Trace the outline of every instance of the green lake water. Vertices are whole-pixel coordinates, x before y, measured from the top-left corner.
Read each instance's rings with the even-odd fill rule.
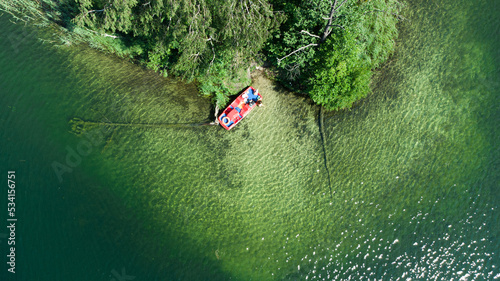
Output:
[[[0,204],[0,245],[2,260],[0,280],[380,280],[500,280],[499,141],[500,108],[499,65],[500,2],[492,0],[472,1],[410,1],[405,10],[395,54],[375,75],[372,94],[352,110],[323,114],[324,144],[320,134],[319,109],[306,98],[289,93],[257,72],[251,84],[263,94],[265,107],[257,108],[230,133],[217,126],[171,127],[167,124],[202,123],[212,118],[210,101],[197,95],[196,86],[165,78],[125,61],[82,46],[59,46],[50,40],[53,30],[12,24],[8,15],[0,16],[0,169],[3,181]],[[16,171],[16,274],[7,272],[7,171]],[[86,128],[83,135],[75,135],[69,122],[74,118],[100,123]]]

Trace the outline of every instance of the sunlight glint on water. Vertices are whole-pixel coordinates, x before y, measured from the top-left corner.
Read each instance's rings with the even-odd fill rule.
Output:
[[[409,2],[395,56],[376,76],[374,93],[351,111],[325,114],[326,159],[332,183],[329,187],[318,124],[319,109],[306,99],[286,92],[258,73],[252,83],[263,94],[265,106],[257,109],[230,133],[219,127],[168,128],[142,125],[204,122],[210,118],[210,102],[197,95],[195,86],[167,79],[118,59],[81,46],[54,48],[29,39],[15,53],[7,41],[2,41],[1,104],[11,106],[0,115],[4,127],[1,138],[10,141],[0,149],[7,156],[6,169],[19,168],[25,175],[25,199],[40,216],[34,216],[28,207],[22,207],[26,217],[21,253],[27,258],[19,263],[25,280],[109,280],[110,271],[122,269],[141,280],[420,280],[424,279],[463,280],[499,279],[498,204],[498,43],[489,35],[498,25],[495,1]],[[68,147],[75,149],[84,138],[71,134],[71,118],[132,125],[121,127],[102,125],[89,129],[102,132],[103,137],[60,184],[51,167],[53,161],[65,162]],[[22,27],[14,26],[11,32],[18,35]],[[52,263],[61,264],[61,268],[51,269]]]

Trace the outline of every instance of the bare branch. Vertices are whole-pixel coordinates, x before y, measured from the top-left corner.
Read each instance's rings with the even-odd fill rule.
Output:
[[[316,46],[319,45],[315,43],[311,43],[311,44],[304,46],[294,51],[280,59],[278,59],[278,63],[279,63],[284,59],[304,49],[312,46]]]
[[[213,63],[215,59],[216,55],[214,50],[212,46],[213,56],[213,57],[210,63],[210,65],[213,65]]]
[[[210,66],[212,66],[216,56],[214,49],[214,45],[212,41],[210,41],[214,38],[210,37],[210,38],[206,40],[211,44],[211,48],[213,53],[213,57],[210,63]]]
[[[99,12],[104,12],[105,10],[106,9],[103,9],[99,10],[91,10],[87,12],[87,14]]]
[[[214,123],[217,125],[219,125],[218,115],[219,109],[219,100],[217,100],[216,103],[215,108],[215,112],[214,117],[215,115],[215,119]]]
[[[113,35],[112,35],[105,33],[102,34],[96,31],[86,28],[84,29],[90,32],[94,33],[101,36],[115,38],[113,39],[121,38],[121,37]]]
[[[321,37],[310,33],[308,31],[302,30],[301,29],[301,33],[304,33],[308,35],[316,38],[321,39]]]
[[[337,11],[340,8],[348,1],[346,0],[345,0],[337,6],[337,0],[335,0],[333,5],[331,7],[330,13],[328,18],[328,22],[326,26],[325,27],[323,34],[321,38],[321,42],[324,42],[329,35],[330,35],[331,31],[330,27],[333,26],[339,26],[337,25],[332,25],[332,20],[337,17],[334,17],[334,15]]]
[[[333,16],[336,11],[336,5],[337,1],[335,0],[334,4],[331,6],[331,10],[328,18],[328,22],[326,26],[322,36],[321,38],[321,42],[324,42],[326,38],[330,33],[330,28],[333,18]]]
[[[295,63],[291,65],[288,65],[284,68],[287,70],[286,74],[289,80],[295,80],[298,76],[299,78],[300,73],[301,73],[299,64],[297,63]]]
[[[337,6],[335,10],[337,10],[343,6],[347,1],[348,0],[344,0],[338,7]]]
[[[104,9],[98,10],[93,10],[87,11],[87,15],[91,13],[104,12],[109,6],[112,6],[114,5],[110,4],[109,5],[108,7],[108,5],[106,5],[102,8]]]
[[[108,37],[115,38],[113,39],[121,38],[117,36],[104,33],[103,36]]]

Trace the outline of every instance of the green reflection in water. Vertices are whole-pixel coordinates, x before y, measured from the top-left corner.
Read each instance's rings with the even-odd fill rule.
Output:
[[[41,235],[26,229],[26,242],[32,248],[46,250],[27,257],[36,268],[26,276],[36,272],[78,280],[91,276],[96,280],[108,280],[110,271],[122,267],[141,280],[167,279],[194,280],[311,280],[360,278],[397,279],[459,278],[467,275],[490,279],[498,275],[498,239],[498,171],[498,39],[490,35],[498,29],[497,4],[492,1],[451,1],[439,3],[421,1],[409,3],[395,55],[379,73],[374,83],[374,94],[352,110],[325,115],[325,141],[333,193],[329,189],[318,125],[319,110],[308,99],[288,93],[257,73],[252,84],[263,93],[265,106],[257,109],[231,132],[215,127],[168,128],[145,126],[98,126],[88,132],[99,135],[87,156],[59,183],[50,165],[54,160],[66,165],[67,147],[77,150],[85,139],[69,133],[71,118],[106,122],[140,124],[191,123],[203,122],[210,118],[210,102],[198,96],[194,86],[163,78],[126,62],[77,46],[59,49],[41,57],[36,53],[50,48],[37,44],[20,52],[24,57],[13,57],[14,50],[5,47],[2,64],[7,71],[2,81],[3,101],[17,110],[1,114],[2,122],[12,130],[4,135],[18,142],[5,147],[10,164],[26,157],[31,166],[23,169],[35,179],[26,186],[36,198],[53,199],[53,206],[38,206],[47,215],[31,223],[46,231]],[[41,256],[54,256],[63,264],[82,260],[82,269],[69,265],[57,274],[46,270],[48,264],[37,259]],[[33,240],[39,236],[42,241],[50,241],[57,237],[61,245],[83,244],[72,251],[59,252],[60,245],[52,241],[46,249]],[[43,191],[36,188],[37,182],[44,187]]]

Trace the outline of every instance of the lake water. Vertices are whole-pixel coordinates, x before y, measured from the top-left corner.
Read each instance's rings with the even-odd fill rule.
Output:
[[[7,186],[2,187],[0,241],[2,260],[0,280],[435,280],[500,280],[499,141],[500,108],[499,97],[499,45],[500,9],[498,1],[409,1],[394,56],[375,76],[372,95],[350,111],[323,114],[324,144],[319,130],[320,109],[305,98],[287,92],[257,72],[252,83],[263,94],[265,107],[258,108],[230,132],[215,126],[168,126],[179,123],[202,123],[212,119],[210,101],[199,96],[194,85],[166,79],[130,63],[82,46],[54,46],[52,30],[12,24],[7,15],[0,16],[0,156],[0,170],[6,184],[7,171],[16,171],[16,274],[7,272]],[[69,122],[75,118],[90,121],[79,135]]]

